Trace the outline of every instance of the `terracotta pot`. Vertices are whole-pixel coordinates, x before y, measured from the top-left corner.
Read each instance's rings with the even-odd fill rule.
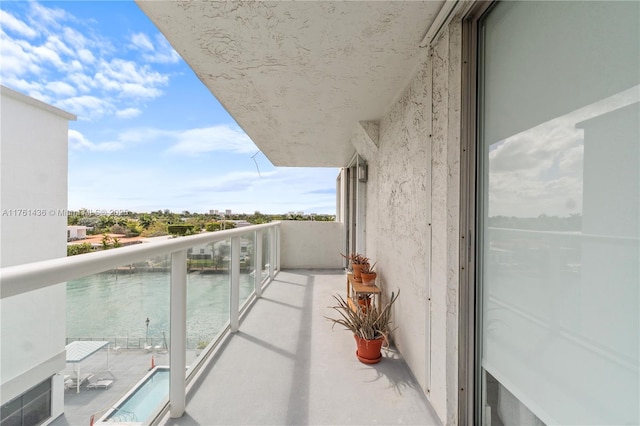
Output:
[[[364,266],[364,264],[353,264],[351,265],[353,273],[353,277],[358,281],[362,280],[361,279],[361,271]]]
[[[384,339],[382,338],[377,339],[373,340],[365,340],[354,334],[355,339],[357,344],[357,350],[356,355],[359,360],[363,363],[368,364],[374,364],[379,362],[382,358],[381,349]]]
[[[367,309],[371,304],[371,299],[367,297],[367,298],[362,299],[358,299],[358,303],[363,312],[367,313]]]
[[[375,285],[375,281],[377,276],[377,273],[373,272],[371,273],[361,273],[361,277],[363,285],[371,285],[369,286]]]

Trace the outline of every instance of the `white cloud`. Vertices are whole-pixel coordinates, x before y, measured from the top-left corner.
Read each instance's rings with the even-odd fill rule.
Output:
[[[124,118],[128,119],[129,118],[133,118],[138,116],[143,112],[139,109],[137,108],[125,108],[127,109],[116,111],[116,116],[120,118]]]
[[[95,79],[103,89],[119,92],[119,97],[142,98],[154,98],[160,96],[163,92],[156,87],[168,84],[168,76],[151,70],[148,66],[141,66],[132,61],[119,59],[115,59],[109,62],[102,61],[99,67],[99,72],[95,74]]]
[[[84,74],[76,72],[68,75],[68,80],[74,83],[80,93],[81,92],[86,93],[90,91],[95,84],[93,78]]]
[[[157,34],[155,38],[155,45],[149,37],[149,36],[143,33],[138,33],[131,36],[131,41],[130,48],[137,50],[142,52],[142,57],[145,62],[152,63],[160,63],[169,64],[179,62],[180,56],[167,41],[162,34]]]
[[[45,89],[40,83],[36,82],[28,82],[23,79],[12,78],[10,77],[3,80],[3,84],[11,87],[20,92],[29,94],[36,92],[41,92]],[[4,67],[4,61],[3,64]]]
[[[149,98],[147,99],[155,98],[161,96],[163,92],[159,89],[155,87],[150,87],[143,84],[137,83],[124,83],[121,87],[120,93],[119,97],[142,98]]]
[[[70,56],[74,54],[73,50],[68,47],[58,36],[49,36],[46,41],[45,46],[54,51],[60,55],[65,55]]]
[[[62,68],[64,65],[58,53],[54,50],[48,47],[44,46],[37,46],[32,49],[33,54],[36,56],[36,61],[40,63],[49,63],[55,67]]]
[[[261,179],[271,176],[276,172],[269,172],[258,174],[256,170],[255,172],[232,172],[222,176],[218,176],[207,180],[202,180],[194,184],[191,189],[198,191],[217,192],[239,192],[249,190],[253,185]]]
[[[153,54],[146,54],[143,56],[146,61],[154,63],[162,63],[166,64],[177,63],[181,59],[179,55],[161,34],[158,34],[156,38],[157,46]]]
[[[78,57],[80,61],[85,64],[91,64],[95,62],[95,58],[91,51],[87,49],[80,49],[78,52]]]
[[[154,142],[161,139],[170,139],[173,137],[173,133],[171,132],[153,128],[138,128],[134,129],[129,129],[119,134],[118,139],[122,141],[131,143],[150,142]]]
[[[50,82],[45,86],[47,90],[51,91],[60,96],[66,96],[70,97],[75,96],[76,92],[75,88],[68,84],[63,82]]]
[[[64,10],[56,8],[52,8],[46,7],[34,1],[35,2],[30,2],[31,10],[30,15],[32,20],[39,21],[43,24],[48,24],[58,26],[60,22],[66,20],[68,16]]]
[[[113,105],[107,100],[93,96],[77,96],[64,99],[56,102],[56,106],[68,111],[78,116],[78,119],[83,120],[94,120],[114,111]]]
[[[147,35],[143,33],[139,33],[131,35],[131,47],[139,50],[154,51],[155,49],[151,41]]]
[[[192,129],[176,134],[177,143],[166,152],[174,154],[194,155],[205,152],[220,151],[226,151],[240,153],[255,153],[257,149],[255,145],[247,135],[243,131],[236,127],[231,127],[223,125],[204,128]]]
[[[2,63],[0,78],[4,84],[75,113],[82,119],[95,119],[112,114],[131,117],[140,113],[144,101],[162,96],[164,87],[169,83],[169,75],[154,69],[148,64],[140,64],[124,56],[129,52],[114,48],[112,41],[96,34],[86,21],[81,21],[62,9],[31,1],[27,13],[0,11],[0,19],[3,26],[0,30]],[[163,37],[158,38],[156,49],[150,36],[140,33],[132,37],[144,48],[142,53],[152,55],[156,59],[146,62],[177,62],[175,54],[166,41],[162,44]],[[28,80],[30,87],[28,93],[24,89]]]
[[[16,77],[31,73],[36,74],[41,72],[41,67],[36,63],[35,57],[31,52],[29,43],[24,41],[16,41],[7,37],[3,32],[0,46],[2,58],[2,66],[0,69],[3,77],[11,76]]]
[[[64,40],[76,50],[76,51],[87,50],[86,47],[89,44],[94,44],[81,33],[78,31],[70,27],[66,27],[62,29],[62,31]]]
[[[0,27],[14,32],[31,39],[37,36],[38,32],[23,22],[16,18],[12,15],[3,10],[0,10]]]
[[[90,141],[86,138],[83,134],[76,130],[70,129],[68,133],[69,143],[69,148],[73,150],[80,150],[103,151],[111,151],[118,150],[122,148],[122,144],[118,142],[109,142],[97,144]]]

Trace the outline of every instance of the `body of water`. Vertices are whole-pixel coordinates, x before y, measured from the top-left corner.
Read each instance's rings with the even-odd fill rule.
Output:
[[[66,329],[68,338],[104,338],[109,341],[114,338],[145,339],[147,334],[146,319],[149,318],[148,337],[155,342],[161,341],[164,333],[168,342],[170,337],[169,318],[170,304],[170,276],[168,272],[146,272],[124,273],[106,272],[67,282],[67,317]],[[193,272],[187,275],[187,338],[189,342],[212,339],[229,320],[229,274],[203,274]],[[253,277],[249,274],[240,274],[240,291],[241,305],[253,290]]]

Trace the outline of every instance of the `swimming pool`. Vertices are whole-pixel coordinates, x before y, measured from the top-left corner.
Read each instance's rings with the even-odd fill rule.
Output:
[[[150,416],[156,412],[160,404],[168,397],[169,391],[169,368],[165,367],[157,367],[152,370],[117,403],[114,408],[108,411],[100,421],[103,422],[112,422],[141,423],[146,421]]]

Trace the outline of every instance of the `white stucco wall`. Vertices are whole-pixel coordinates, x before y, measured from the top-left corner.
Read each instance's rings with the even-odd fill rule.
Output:
[[[282,269],[306,268],[319,269],[342,269],[342,258],[340,254],[343,242],[342,240],[343,224],[338,222],[308,221],[282,221],[280,231],[280,265]]]
[[[1,184],[0,249],[0,266],[4,267],[25,263],[66,256],[66,217],[58,212],[67,209],[67,166],[68,120],[76,118],[62,111],[3,87],[1,100],[0,169]],[[1,335],[0,346],[1,362],[0,366],[1,402],[6,402],[47,378],[53,376],[53,419],[63,412],[63,383],[56,374],[65,369],[65,335],[66,293],[65,284],[59,284],[44,289],[0,300]]]
[[[459,167],[460,128],[461,32],[459,23],[450,26],[432,51],[425,48],[421,64],[404,92],[379,123],[379,140],[368,138],[361,125],[354,130],[351,143],[369,163],[369,178],[367,183],[366,254],[376,262],[380,280],[387,298],[393,290],[402,289],[393,314],[397,327],[392,338],[444,424],[457,424],[458,310]]]
[[[432,196],[431,289],[431,400],[446,424],[457,424],[458,382],[458,329],[459,307],[459,265],[460,215],[460,154],[461,66],[461,25],[453,24],[444,33],[432,52],[433,83]]]

